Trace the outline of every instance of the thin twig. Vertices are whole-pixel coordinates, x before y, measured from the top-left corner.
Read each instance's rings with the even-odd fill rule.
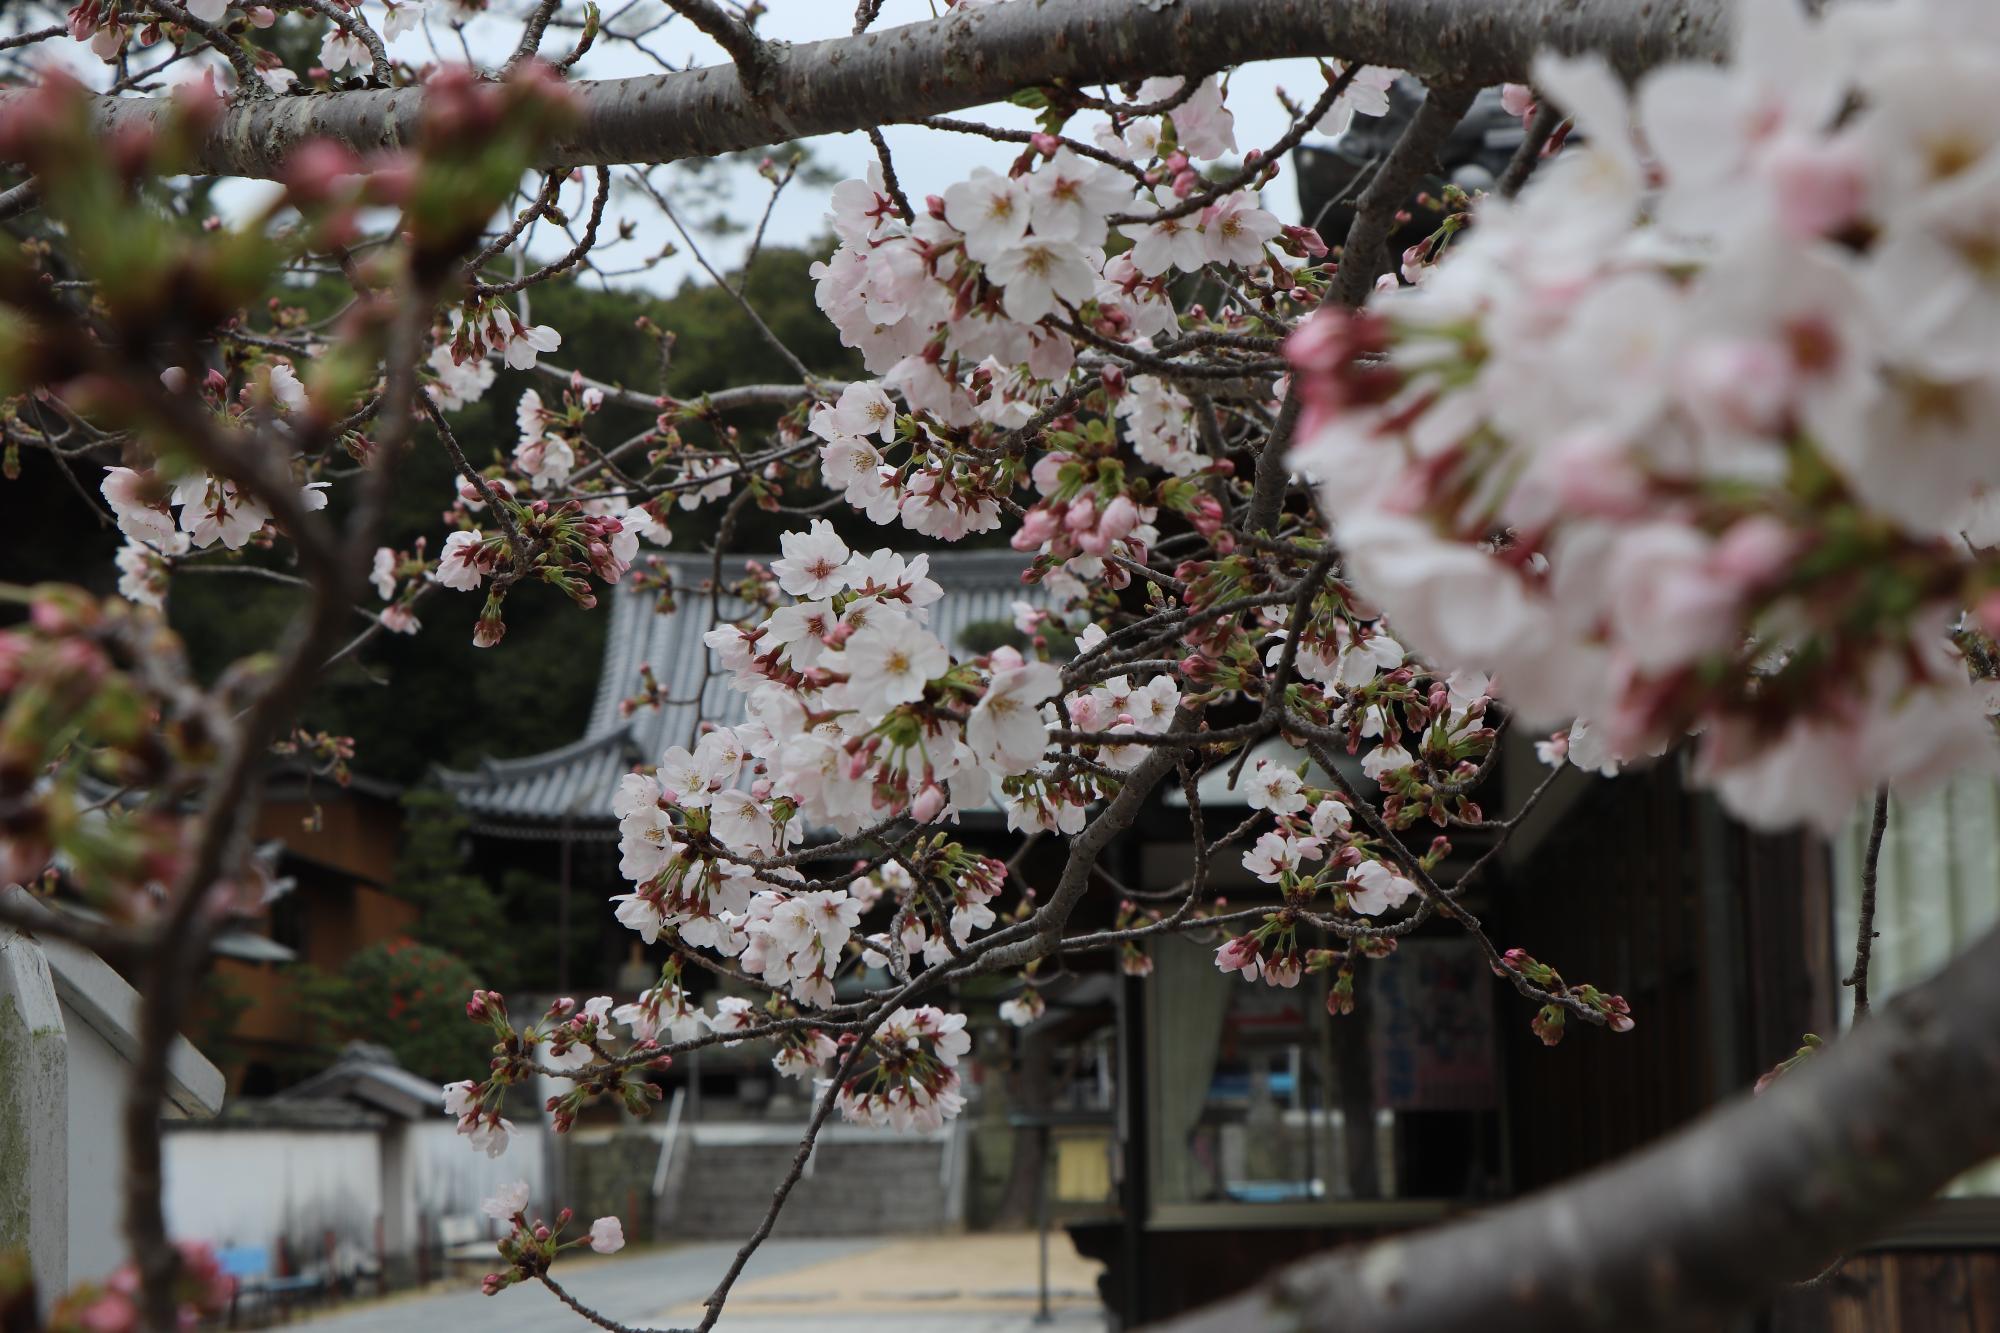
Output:
[[[1876,791],[1870,828],[1861,869],[1861,894],[1853,970],[1842,983],[1854,989],[1854,1022],[1858,1024],[1870,1015],[1869,976],[1873,944],[1877,936],[1874,927],[1879,859],[1889,817],[1889,788],[1885,784]]]

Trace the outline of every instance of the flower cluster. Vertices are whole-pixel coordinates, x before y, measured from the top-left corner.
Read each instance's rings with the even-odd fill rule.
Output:
[[[562,1235],[576,1215],[567,1206],[558,1212],[553,1222],[529,1216],[530,1186],[525,1180],[500,1186],[494,1195],[481,1202],[483,1215],[510,1228],[497,1243],[498,1256],[510,1266],[505,1270],[486,1273],[481,1284],[482,1294],[490,1296],[514,1284],[544,1274],[562,1251],[585,1247],[603,1256],[618,1252],[626,1244],[621,1220],[614,1216],[598,1217],[582,1235],[566,1241]]]
[[[1241,859],[1244,867],[1259,880],[1277,888],[1284,903],[1254,930],[1226,941],[1215,951],[1216,968],[1277,987],[1296,987],[1309,964],[1297,938],[1302,923],[1324,924],[1313,909],[1317,895],[1328,894],[1335,921],[1380,917],[1403,906],[1417,890],[1411,880],[1386,859],[1386,852],[1354,824],[1351,810],[1338,794],[1306,785],[1301,770],[1261,758],[1241,780],[1250,806],[1271,812],[1277,827],[1261,835]]]
[[[917,896],[905,866],[886,867],[880,881],[845,889],[788,888],[801,877],[790,864],[762,865],[799,843],[807,823],[848,833],[901,812],[928,823],[947,813],[963,788],[981,801],[995,776],[1024,773],[1039,763],[1047,726],[1040,705],[1061,683],[1055,668],[1001,649],[985,665],[957,664],[923,624],[941,591],[928,577],[924,559],[851,553],[827,524],[787,535],[768,576],[799,600],[782,603],[753,630],[723,626],[708,637],[748,700],[750,722],[708,730],[692,750],[669,748],[651,773],[626,776],[613,803],[620,820],[621,871],[635,887],[616,898],[618,918],[650,941],[669,929],[686,943],[721,953],[806,1006],[831,1005],[835,979],[863,911],[886,886],[908,899],[900,946],[935,962],[995,919],[989,903],[1004,882],[1004,867],[939,836],[907,855],[927,887]]]
[[[155,908],[160,885],[173,883],[191,856],[184,825],[171,811],[82,800],[80,765],[65,761],[85,753],[97,779],[135,788],[162,781],[180,766],[199,761],[206,741],[198,698],[183,688],[189,672],[181,643],[158,617],[114,599],[99,604],[76,589],[54,586],[0,590],[8,602],[26,605],[26,620],[0,632],[0,799],[0,883],[37,884],[60,864],[63,877],[93,906],[123,919],[146,914]],[[265,887],[245,872],[217,886],[217,911],[257,907]]]
[[[1087,369],[1077,361],[1078,336],[1150,352],[1181,329],[1167,286],[1174,275],[1220,264],[1262,274],[1282,289],[1294,286],[1287,267],[1307,250],[1244,190],[1224,195],[1196,212],[1166,217],[1199,179],[1187,160],[1233,149],[1230,115],[1211,80],[1151,129],[1104,127],[1133,174],[1088,160],[1046,134],[1005,175],[982,168],[929,200],[921,216],[903,218],[878,175],[838,186],[831,220],[842,246],[815,270],[818,303],[883,384],[854,388],[812,418],[827,483],[872,518],[950,540],[998,527],[1001,503],[1020,478],[1013,460],[990,443],[1076,390]],[[1056,538],[1050,552],[1080,584],[1106,576],[1110,553],[1143,560],[1151,521],[1115,469],[1065,468],[1066,458],[1051,457],[1033,478],[1045,496],[1066,492],[1033,512],[1015,546],[1028,551]],[[1201,449],[1189,399],[1166,377],[1125,375],[1113,366],[1098,374],[1141,459],[1177,476],[1224,466]],[[1118,452],[1111,423],[1099,419],[1081,451],[1092,458]],[[1107,258],[1104,247],[1113,217],[1141,217],[1118,225],[1134,243],[1129,252]],[[900,394],[911,410],[899,416],[884,390]],[[1149,82],[1175,95],[1179,80]]]
[[[1416,286],[1380,294],[1365,313],[1322,312],[1295,337],[1292,353],[1309,407],[1295,465],[1320,481],[1355,587],[1382,608],[1399,636],[1439,665],[1495,671],[1501,694],[1529,720],[1555,725],[1581,715],[1606,759],[1639,757],[1698,732],[1697,770],[1732,810],[1757,825],[1840,824],[1861,794],[1885,780],[1904,787],[1992,757],[1982,702],[1948,633],[1983,638],[1995,629],[2000,460],[1985,438],[2000,421],[2000,390],[1984,348],[2000,306],[1990,256],[2000,245],[2000,160],[1985,91],[2000,39],[1993,17],[1943,0],[1832,8],[1819,19],[1777,1],[1742,5],[1733,63],[1655,69],[1631,95],[1598,60],[1543,60],[1536,86],[1573,114],[1582,140],[1551,161],[1515,202],[1487,201]]]
[[[963,1014],[948,1014],[931,1005],[914,1009],[899,1008],[887,1017],[868,1045],[869,1064],[841,1080],[835,1101],[846,1118],[860,1124],[889,1126],[899,1130],[936,1129],[959,1113],[964,1103],[956,1064],[970,1050],[971,1040]]]
[[[1495,967],[1496,975],[1519,977],[1534,986],[1542,988],[1563,1000],[1572,1001],[1615,1032],[1630,1032],[1635,1026],[1627,1001],[1621,996],[1608,994],[1591,985],[1569,986],[1555,970],[1520,949],[1510,949],[1504,954],[1502,964]],[[1568,1011],[1562,1003],[1552,1001],[1543,1005],[1531,1023],[1532,1030],[1545,1045],[1555,1046],[1564,1034]]]
[[[645,1016],[642,996],[641,1021],[633,1024],[633,1040],[619,1050],[615,1022],[628,1021],[613,1011],[614,999],[600,995],[580,1005],[569,996],[553,1000],[539,1024],[518,1028],[511,1021],[503,996],[493,990],[475,990],[466,1007],[467,1018],[488,1027],[495,1037],[489,1076],[481,1082],[463,1080],[442,1086],[444,1110],[458,1121],[458,1132],[476,1149],[496,1158],[504,1154],[516,1127],[503,1114],[507,1089],[545,1075],[558,1079],[563,1090],[548,1098],[545,1107],[557,1132],[567,1132],[584,1105],[603,1096],[617,1098],[632,1115],[645,1114],[662,1094],[658,1085],[642,1077],[645,1069],[663,1070],[672,1063],[650,1032],[657,1030]]]

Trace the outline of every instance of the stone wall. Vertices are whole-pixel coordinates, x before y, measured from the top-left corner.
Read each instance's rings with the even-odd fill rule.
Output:
[[[657,1134],[627,1131],[600,1138],[571,1140],[562,1145],[567,1185],[561,1199],[587,1227],[591,1219],[601,1216],[617,1216],[622,1220],[628,1242],[652,1241],[657,1235],[651,1187],[664,1139]]]

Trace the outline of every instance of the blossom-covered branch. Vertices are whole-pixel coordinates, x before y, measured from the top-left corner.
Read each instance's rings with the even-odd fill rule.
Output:
[[[578,126],[543,149],[538,166],[668,162],[921,117],[1004,99],[1019,88],[1058,83],[1115,83],[1161,74],[1206,73],[1242,62],[1318,54],[1425,73],[1446,73],[1476,84],[1523,77],[1536,50],[1599,51],[1629,70],[1643,69],[1668,58],[1716,54],[1726,40],[1727,0],[1681,0],[1676,5],[1633,6],[1617,0],[1365,0],[1333,6],[1298,5],[1285,0],[1181,0],[1165,5],[1134,5],[1125,0],[1068,0],[1063,4],[963,5],[937,20],[779,49],[758,97],[726,66],[577,85]],[[269,178],[280,176],[295,150],[326,139],[362,152],[412,143],[421,119],[421,91],[413,88],[276,99],[235,107],[192,148],[196,171]],[[94,110],[99,133],[156,125],[164,107],[154,98],[103,101]],[[0,92],[0,117],[7,116],[18,94]]]

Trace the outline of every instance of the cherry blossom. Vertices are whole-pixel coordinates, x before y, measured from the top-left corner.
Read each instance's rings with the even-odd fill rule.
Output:
[[[98,489],[111,509],[121,531],[130,541],[160,545],[174,538],[177,531],[166,498],[175,492],[152,477],[128,467],[108,467]]]
[[[1009,317],[1030,324],[1056,312],[1058,301],[1078,305],[1094,297],[1098,275],[1074,243],[1036,236],[1017,239],[994,252],[987,262],[987,274],[1004,288],[1001,302]]]
[[[1363,861],[1352,871],[1346,883],[1349,904],[1356,912],[1370,916],[1379,916],[1403,904],[1416,890],[1413,883],[1380,861]]]
[[[825,520],[815,520],[806,534],[787,533],[780,539],[784,557],[772,563],[772,569],[779,577],[779,586],[791,595],[813,598],[825,597],[841,589],[845,582],[843,570],[850,555],[849,549]]]
[[[1032,210],[1027,185],[1018,179],[1001,175],[981,167],[966,180],[949,187],[942,196],[945,219],[962,234],[967,254],[974,260],[987,263],[1019,242],[1027,231]]]
[[[511,1223],[513,1219],[525,1212],[530,1195],[529,1185],[523,1180],[498,1187],[494,1195],[481,1202],[481,1212],[489,1218],[502,1223]]]
[[[1285,815],[1297,813],[1305,808],[1306,799],[1303,793],[1303,781],[1295,770],[1268,759],[1258,759],[1244,779],[1245,800],[1252,809],[1269,810],[1272,814]]]
[[[1389,92],[1400,72],[1378,67],[1364,67],[1358,71],[1315,127],[1318,133],[1329,136],[1338,136],[1346,132],[1356,115],[1378,118],[1390,110]],[[1519,116],[1525,108],[1510,104],[1508,111]]]
[[[810,426],[814,433],[831,442],[845,438],[877,435],[885,444],[895,438],[895,404],[877,383],[858,383],[847,385],[834,405],[815,410]]]
[[[1026,1028],[1040,1018],[1046,1009],[1046,1002],[1036,989],[1029,987],[1023,989],[1019,994],[1001,1003],[997,1008],[998,1017],[1013,1026]]]
[[[483,536],[477,529],[450,533],[445,541],[434,577],[435,581],[445,587],[463,591],[478,590],[483,579],[488,558],[482,548]],[[380,570],[379,552],[376,569]],[[378,574],[378,592],[381,587]],[[386,601],[390,593],[383,594]]]
[[[1323,313],[1294,342],[1301,367],[1375,362],[1389,371],[1375,386],[1314,370],[1300,386],[1317,404],[1297,464],[1321,480],[1356,586],[1385,611],[1399,641],[1436,663],[1497,671],[1497,691],[1529,718],[1551,725],[1582,715],[1552,756],[1588,735],[1587,768],[1602,769],[1699,734],[1697,770],[1739,815],[1763,826],[1804,819],[1828,828],[1891,771],[1918,783],[1950,766],[1947,724],[1912,730],[1909,718],[1953,718],[1977,732],[1966,662],[1944,640],[1945,600],[1973,601],[1971,568],[1946,550],[2000,476],[1989,451],[1970,446],[2000,406],[1974,349],[1988,343],[1995,291],[1972,257],[2000,234],[2000,200],[1977,168],[1996,144],[1968,48],[1944,52],[1918,4],[1818,19],[1779,3],[1746,5],[1731,64],[1659,67],[1631,95],[1593,60],[1543,60],[1536,83],[1575,117],[1588,142],[1557,156],[1512,204],[1489,203],[1421,287],[1379,294],[1361,318]],[[1849,615],[1838,589],[1859,568],[1908,570],[1901,600]],[[1855,752],[1835,738],[1872,734],[1894,716],[1908,745]],[[1363,757],[1363,768],[1387,784],[1410,752],[1385,748]],[[1857,522],[1878,534],[1868,552],[1841,543]],[[1899,711],[1896,689],[1926,701],[1917,714]],[[1484,431],[1477,454],[1454,453]]]
[[[327,70],[337,72],[351,67],[367,67],[370,62],[370,54],[364,40],[340,24],[331,24],[323,40],[320,49],[320,62]]]
[[[1060,688],[1060,675],[1053,667],[1041,662],[1020,661],[1008,667],[996,656],[995,668],[987,690],[970,715],[966,727],[966,741],[983,764],[1004,777],[1028,772],[1039,760],[1048,735],[1041,715],[1040,704]]]
[[[1151,223],[1123,223],[1118,227],[1121,233],[1135,242],[1129,256],[1139,273],[1148,278],[1154,278],[1170,271],[1197,272],[1208,263],[1207,243],[1199,217],[1163,217]],[[1154,203],[1163,209],[1173,201],[1169,199],[1154,199]]]
[[[590,1249],[599,1254],[613,1254],[622,1249],[626,1243],[621,1220],[614,1216],[604,1216],[596,1219],[591,1225],[588,1235]]]
[[[923,696],[926,683],[949,666],[950,656],[936,639],[921,628],[891,620],[879,626],[872,625],[848,638],[836,665],[850,677],[841,694],[850,705],[870,717],[879,717],[896,704],[915,702]]]
[[[269,512],[261,503],[240,491],[234,483],[216,479],[205,474],[197,474],[178,483],[172,491],[172,502],[180,507],[179,524],[194,547],[203,548],[219,542],[229,550],[239,550],[263,529],[270,517]]]
[[[122,460],[95,483],[125,541],[115,558],[122,596],[157,611],[190,567],[303,577],[374,628],[413,634],[428,585],[485,593],[474,643],[499,643],[510,589],[551,585],[582,607],[703,604],[701,679],[738,697],[616,764],[617,875],[603,897],[660,969],[636,994],[557,999],[531,1024],[482,989],[466,1012],[492,1032],[491,1062],[442,1098],[471,1147],[499,1156],[514,1132],[505,1103],[549,1079],[548,1124],[564,1133],[596,1099],[639,1114],[687,1047],[745,1043],[857,1125],[931,1131],[967,1104],[967,978],[1013,976],[999,1021],[1029,1027],[1075,952],[1143,977],[1163,935],[1210,941],[1218,970],[1354,1008],[1357,975],[1421,926],[1470,931],[1552,1042],[1570,1018],[1629,1029],[1625,1003],[1490,940],[1457,893],[1466,833],[1503,842],[1517,818],[1497,805],[1502,726],[1521,728],[1544,761],[1598,774],[1665,753],[1752,826],[1839,828],[1863,794],[1993,765],[2000,594],[1999,418],[2000,238],[1999,23],[1928,0],[1806,9],[1746,2],[1729,59],[1632,72],[1606,55],[1543,56],[1502,104],[1540,128],[1555,107],[1570,121],[1511,198],[1451,186],[1373,220],[1430,231],[1399,260],[1282,224],[1257,190],[1283,191],[1271,146],[1234,154],[1245,79],[1030,86],[1034,131],[1010,132],[1006,171],[890,159],[833,188],[812,299],[862,368],[851,381],[805,373],[685,401],[546,367],[563,343],[538,284],[593,272],[612,236],[589,169],[483,198],[459,235],[437,235],[425,189],[558,160],[568,127],[519,136],[492,113],[529,74],[396,67],[421,114],[402,158],[318,145],[291,167],[273,274],[351,281],[361,299],[338,319],[230,290],[218,332],[128,337],[134,393],[165,420],[112,423]],[[107,641],[163,621],[114,604],[102,622],[36,592],[25,628],[0,634],[0,673],[52,717],[9,737],[67,815],[83,758],[112,775],[161,762],[124,741],[90,750],[54,681],[116,679],[166,742],[199,731]],[[131,897],[134,865],[175,864],[198,801],[91,812],[135,847],[117,868],[37,806],[0,845],[22,879],[75,860]],[[1202,853],[1171,892],[1094,883],[1091,846],[1177,786]],[[445,443],[455,470],[434,529],[382,547],[366,527],[368,485],[407,452]],[[617,1218],[530,1227],[521,1183],[486,1204],[513,1227],[491,1288],[542,1275],[558,1249],[623,1245]],[[972,634],[920,546],[981,537],[1022,598]],[[191,40],[84,0],[65,29],[116,63],[138,42]],[[505,371],[541,370],[500,439],[442,429]],[[718,548],[742,518],[778,544],[745,538],[715,566],[656,559],[675,503]],[[458,108],[502,167],[434,175],[432,118]],[[1395,70],[1359,69],[1317,123],[1327,135],[1388,111]],[[360,28],[324,29],[318,97],[375,74]],[[1069,858],[1059,874],[1000,850],[967,813],[989,805]],[[23,397],[8,439],[43,411],[89,420],[98,372]],[[186,230],[190,272],[227,276],[204,247],[240,224],[221,217]],[[369,11],[387,40],[414,35],[423,0],[389,0]],[[1115,928],[1070,919],[1079,883],[1118,896]],[[620,712],[685,708],[650,665]],[[1237,860],[1256,886],[1230,903],[1208,874]],[[252,46],[253,76],[276,91],[298,78]],[[1218,819],[1215,780],[1239,790],[1248,818]],[[640,319],[664,367],[674,334]],[[868,523],[926,540],[860,539]]]
[[[1203,81],[1195,93],[1169,112],[1180,148],[1191,157],[1213,159],[1236,151],[1233,113],[1226,107],[1219,82],[1212,77]],[[1181,91],[1183,81],[1175,76],[1147,79],[1139,88],[1138,97],[1141,102],[1165,100]]]
[[[1239,191],[1226,196],[1202,212],[1201,233],[1204,257],[1210,262],[1253,267],[1263,260],[1265,244],[1281,232],[1284,227],[1273,214],[1256,206],[1255,197]]]
[[[1034,234],[1050,240],[1069,241],[1082,246],[1101,246],[1108,231],[1106,216],[1128,205],[1131,197],[1131,184],[1109,169],[1086,161],[1063,147],[1027,178]]]

